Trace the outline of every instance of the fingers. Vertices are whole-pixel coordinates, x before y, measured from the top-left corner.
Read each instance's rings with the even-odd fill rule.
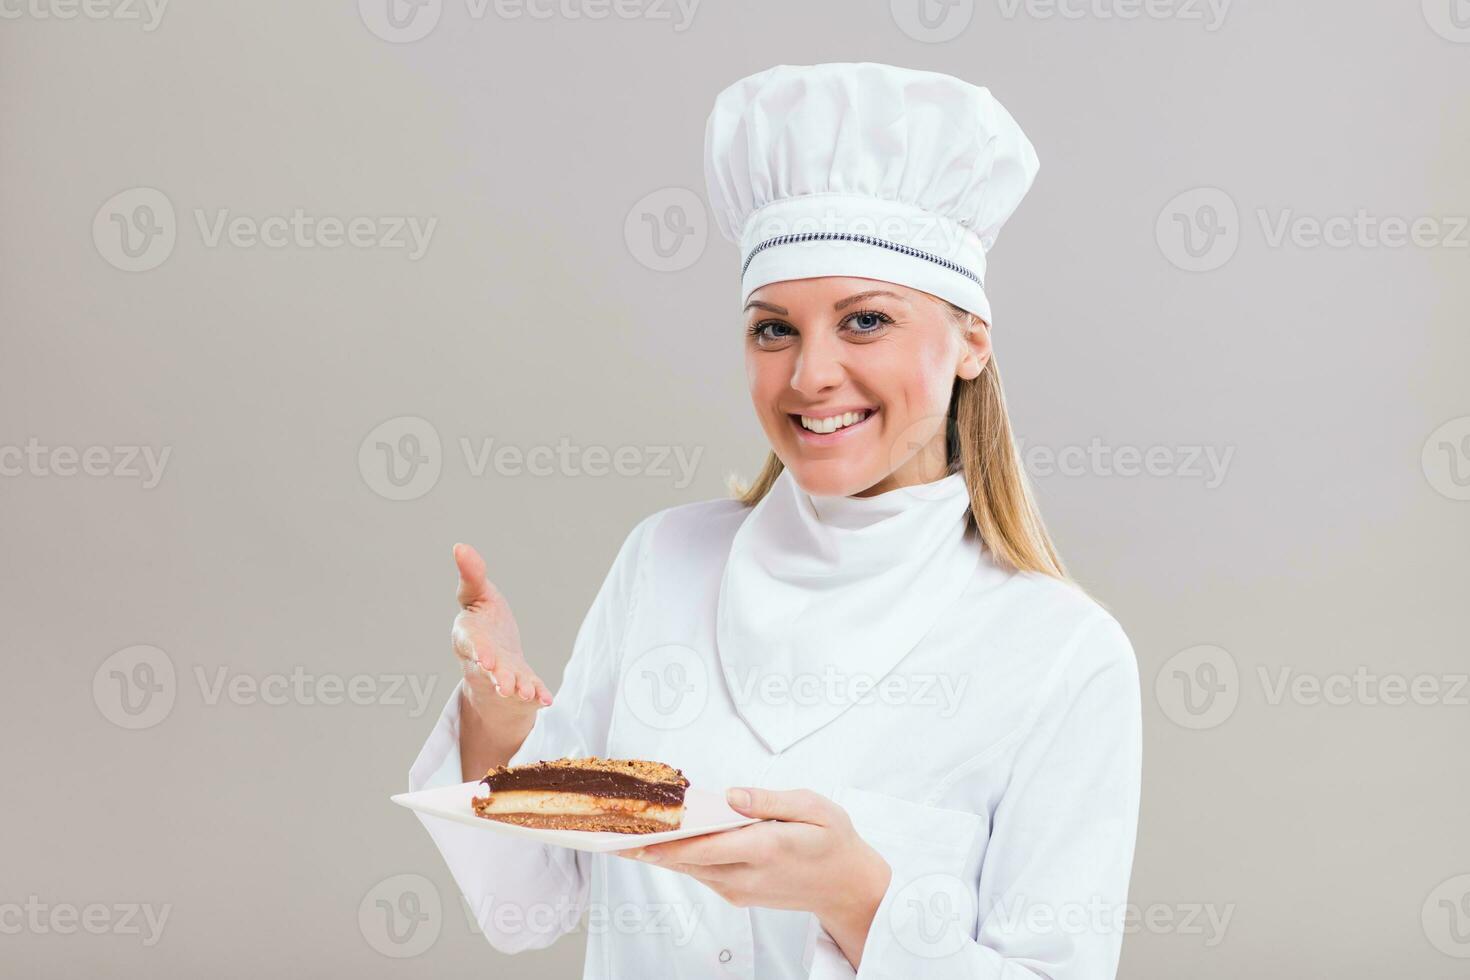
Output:
[[[452,647],[470,683],[482,686],[488,684],[501,697],[515,697],[522,701],[538,703],[542,706],[549,706],[553,700],[548,688],[527,665],[500,662],[491,646],[475,644],[472,630],[467,629],[457,620],[452,632]]]
[[[463,543],[454,545],[453,553],[459,576],[457,598],[462,608],[469,609],[493,600],[498,597],[498,593],[492,583],[486,578],[486,567],[482,558],[473,547]]]
[[[727,791],[727,801],[732,808],[744,815],[768,819],[809,823],[826,826],[839,818],[843,811],[832,801],[810,790],[802,789],[782,791],[738,786]]]
[[[515,698],[524,702],[539,702],[543,705],[549,705],[551,701],[550,695],[535,674],[525,667],[518,668],[508,663],[497,663],[486,670],[486,675],[492,682],[499,696],[505,698]]]
[[[725,885],[738,880],[749,871],[748,865],[739,864],[711,865],[676,864],[659,864],[658,866],[689,876],[712,888]]]
[[[503,697],[511,697],[516,695],[518,677],[516,671],[508,664],[501,663],[493,666],[489,671],[494,681],[498,693]]]
[[[760,831],[765,825],[754,826],[644,846],[629,852],[622,852],[625,856],[666,867],[714,867],[731,866],[748,862],[761,852],[762,838]]]

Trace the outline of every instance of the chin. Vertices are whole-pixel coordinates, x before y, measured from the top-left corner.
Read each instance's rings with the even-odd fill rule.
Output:
[[[856,466],[837,460],[814,461],[797,459],[786,465],[797,485],[808,494],[816,496],[850,496],[860,493],[881,481],[882,475],[874,475],[865,468]]]

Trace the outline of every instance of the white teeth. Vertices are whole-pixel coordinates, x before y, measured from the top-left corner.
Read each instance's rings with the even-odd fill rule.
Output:
[[[825,418],[818,418],[802,415],[800,419],[801,425],[808,430],[821,434],[830,433],[854,424],[863,420],[871,413],[868,409],[855,412],[850,412]]]

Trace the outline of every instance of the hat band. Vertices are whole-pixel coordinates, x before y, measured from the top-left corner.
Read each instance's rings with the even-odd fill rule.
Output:
[[[983,280],[978,274],[942,256],[906,245],[867,235],[841,232],[806,232],[794,234],[781,235],[762,241],[753,247],[742,265],[741,276],[745,275],[753,259],[761,252],[768,248],[782,245],[821,241],[837,241],[864,244],[888,249],[903,255],[932,262],[950,271],[964,276],[983,288]]]
[[[742,231],[741,304],[757,288],[776,281],[825,277],[865,278],[895,283],[926,292],[990,321],[990,306],[985,294],[986,256],[981,238],[967,227],[945,216],[908,203],[854,194],[815,193],[779,199],[762,206],[749,216]]]

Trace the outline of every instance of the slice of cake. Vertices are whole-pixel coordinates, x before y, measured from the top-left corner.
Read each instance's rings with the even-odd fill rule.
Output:
[[[480,817],[529,827],[642,834],[679,829],[683,815],[685,792],[690,783],[680,770],[656,761],[588,757],[558,759],[520,766],[492,768],[482,780],[487,795],[473,797],[473,808]]]

